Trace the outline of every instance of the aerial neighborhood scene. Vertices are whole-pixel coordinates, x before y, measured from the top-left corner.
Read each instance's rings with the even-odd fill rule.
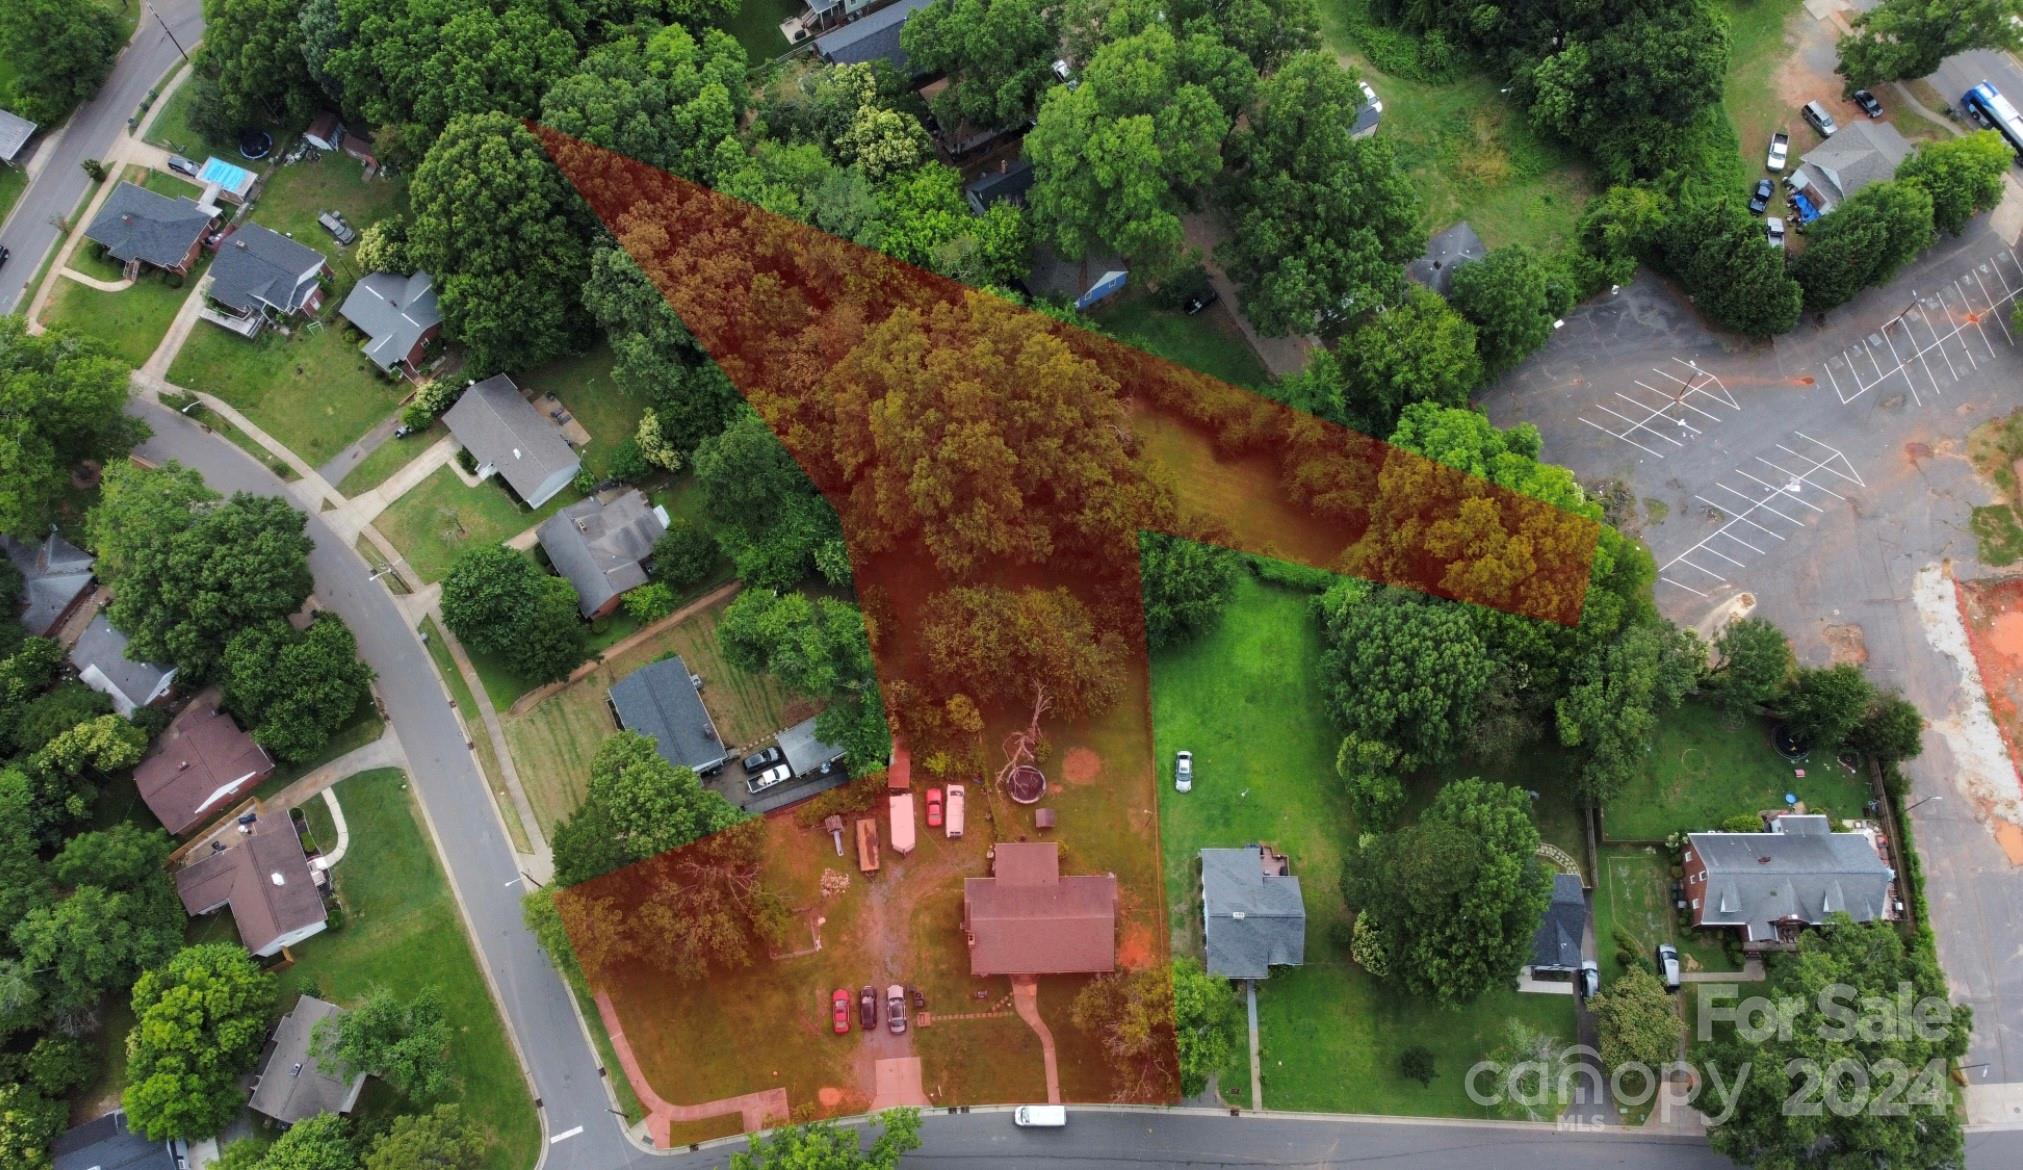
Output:
[[[2023,0],[0,0],[0,1170],[558,1170],[1320,1166],[2009,1170],[2023,1163]]]

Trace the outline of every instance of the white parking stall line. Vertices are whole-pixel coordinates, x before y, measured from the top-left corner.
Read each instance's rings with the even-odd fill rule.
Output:
[[[1684,446],[1680,440],[1665,432],[1649,425],[1650,419],[1661,416],[1656,412],[1648,413],[1643,420],[1634,419],[1606,405],[1596,404],[1597,409],[1627,424],[1625,435],[1640,430],[1647,432],[1651,436],[1671,443],[1675,446]]]
[[[557,1134],[550,1138],[550,1145],[555,1145],[584,1133],[584,1127],[580,1125]]]
[[[1579,417],[1579,421],[1604,432],[1661,459],[1664,457],[1662,453],[1645,446],[1624,434],[1620,434],[1584,417]]]
[[[1832,368],[1832,362],[1841,359],[1837,356],[1829,361],[1826,367],[1830,381],[1840,402],[1844,405],[1852,401],[1840,386]]]
[[[1964,277],[1954,281],[1954,290],[1967,310],[1961,320],[1974,326],[1975,333],[1980,337],[1990,359],[1996,355],[1983,323],[1989,312],[1988,308],[1978,309],[1973,308],[1973,298],[1968,287],[1964,283]],[[1963,336],[1961,342],[1963,350],[1974,368],[1978,369],[1979,359]],[[1964,335],[1964,324],[1959,331]]]
[[[1783,488],[1765,481],[1745,470],[1738,468],[1737,473],[1766,489],[1773,492],[1784,491],[1789,491],[1791,486],[1796,480],[1789,480]],[[1822,513],[1825,510],[1793,494],[1793,501],[1818,513]]]
[[[1981,315],[1983,319],[1992,316],[2003,330],[2006,340],[2013,346],[2014,340],[2005,319],[2005,315],[1994,310],[1998,303],[1987,288],[1979,268],[1969,271],[1981,288],[1984,296],[1989,302],[1990,308]],[[1982,331],[1984,340],[1988,340],[1984,327]],[[1991,358],[1993,353],[1991,344]]]
[[[1682,569],[1689,569],[1726,586],[1730,578],[1702,562],[1715,559],[1736,570],[1747,568],[1746,554],[1763,555],[1772,547],[1761,540],[1767,535],[1783,546],[1809,526],[1805,514],[1789,510],[1793,503],[1823,517],[1828,509],[1805,497],[1809,488],[1846,503],[1847,497],[1817,481],[1838,479],[1865,487],[1858,472],[1844,453],[1801,432],[1792,432],[1792,442],[1814,449],[1807,455],[1784,442],[1774,444],[1799,470],[1759,455],[1754,460],[1786,478],[1782,484],[1768,481],[1744,467],[1734,468],[1734,475],[1750,486],[1744,489],[1724,480],[1712,488],[1742,501],[1737,511],[1714,502],[1710,495],[1696,494],[1691,498],[1708,508],[1711,516],[1721,518],[1720,526],[1692,546],[1658,567],[1659,580],[1704,598],[1708,593],[1680,578]],[[1754,530],[1746,539],[1744,529]]]
[[[1781,465],[1758,455],[1757,460],[1785,477],[1788,483],[1798,481],[1798,476]],[[1807,483],[1806,486],[1844,501],[1846,497],[1828,487],[1819,484]]]
[[[1932,348],[1937,349],[1954,381],[1958,380],[1959,372],[1943,348],[1942,337],[1937,328],[1931,322],[1929,313],[1922,302],[1906,313],[1906,320],[1913,311],[1932,338]],[[1923,355],[1922,349],[1919,354],[1919,361],[1924,364],[1928,378],[1932,376],[1932,372]],[[1940,304],[1942,309],[1946,308],[1944,301],[1942,288],[1939,295]],[[1915,343],[1915,335],[1906,325],[1906,331]],[[1953,333],[1957,333],[1957,325]]]
[[[1669,577],[1660,577],[1661,581],[1694,594],[1704,599],[1711,596],[1703,591],[1684,584]]]
[[[1759,502],[1754,496],[1731,487],[1724,482],[1718,485],[1722,489],[1752,505],[1751,512],[1758,506],[1788,522],[1796,524],[1801,520],[1769,506],[1767,501],[1776,497],[1783,490],[1770,485],[1764,485],[1769,493]],[[1746,513],[1739,518],[1755,527],[1762,528],[1760,524],[1750,521]],[[1772,530],[1762,529],[1772,535],[1778,535]]]
[[[1690,410],[1708,420],[1719,421],[1719,416],[1702,409],[1681,396],[1676,399],[1676,404],[1686,410]],[[1639,379],[1634,379],[1636,385],[1657,395],[1670,397],[1666,392],[1650,385]],[[1617,396],[1633,402],[1637,401],[1618,391]],[[1686,425],[1682,419],[1680,425]],[[1646,405],[1641,402],[1637,405]]]
[[[1881,335],[1892,356],[1896,363],[1896,371],[1903,374],[1905,382],[1910,386],[1915,405],[1922,406],[1922,401],[1915,383],[1911,378],[1887,333],[1888,325],[1886,324]]]
[[[1740,411],[1739,404],[1718,377],[1678,358],[1672,359],[1689,370],[1691,377],[1682,377],[1666,368],[1652,368],[1653,379],[1632,378],[1632,386],[1612,390],[1616,403],[1594,402],[1591,411],[1602,417],[1576,416],[1584,423],[1661,459],[1667,450],[1679,448],[1728,416],[1722,411]],[[1670,448],[1657,447],[1655,440],[1663,440]]]

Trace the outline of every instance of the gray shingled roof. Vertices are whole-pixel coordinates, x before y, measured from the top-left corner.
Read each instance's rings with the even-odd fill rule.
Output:
[[[896,0],[896,2],[820,36],[815,41],[816,50],[823,61],[833,64],[853,64],[885,59],[901,77],[909,76],[908,60],[901,44],[900,29],[912,13],[927,6],[933,0]]]
[[[20,152],[37,128],[37,124],[6,110],[0,110],[0,162],[11,162]]]
[[[1752,941],[1775,939],[1777,922],[1794,919],[1815,926],[1833,913],[1845,913],[1858,923],[1885,916],[1893,873],[1864,833],[1832,833],[1826,816],[1787,814],[1776,819],[1777,831],[1762,833],[1696,833],[1689,836],[1689,845],[1706,867],[1706,880],[1698,892],[1702,900],[1700,923],[1704,926],[1742,926]]]
[[[1204,848],[1201,853],[1206,968],[1210,973],[1230,978],[1254,980],[1268,978],[1270,966],[1299,966],[1304,959],[1305,913],[1298,877],[1265,873],[1259,845],[1236,848]]]
[[[527,401],[511,378],[501,373],[469,387],[442,418],[454,438],[473,454],[479,466],[493,465],[522,499],[530,499],[555,472],[580,466],[580,458],[562,437],[559,428]]]
[[[246,314],[267,308],[286,315],[297,311],[317,286],[317,277],[327,262],[322,253],[260,225],[248,223],[233,233],[222,245],[210,270],[208,296],[220,303]]]
[[[178,1163],[167,1142],[153,1141],[129,1128],[123,1111],[115,1110],[67,1131],[56,1139],[51,1148],[53,1170],[179,1170]]]
[[[612,598],[647,582],[647,573],[642,563],[651,553],[654,544],[666,530],[666,524],[641,491],[630,489],[605,504],[594,497],[566,507],[537,528],[537,538],[557,572],[569,581],[578,594],[581,614],[589,617]]]
[[[1017,206],[1024,206],[1027,193],[1033,185],[1036,177],[1031,163],[1021,157],[1004,170],[988,172],[969,183],[963,191],[973,211],[981,216],[995,203],[1008,201]]]
[[[248,1106],[255,1111],[289,1125],[324,1112],[347,1113],[355,1106],[366,1076],[362,1073],[347,1081],[340,1079],[311,1056],[311,1040],[315,1025],[323,1019],[344,1014],[340,1008],[326,1001],[304,994],[278,1024],[263,1053],[258,1079]]]
[[[70,651],[69,660],[81,672],[93,666],[135,706],[144,704],[173,672],[172,668],[131,660],[126,653],[128,642],[127,636],[112,626],[102,611],[91,621]]]
[[[20,620],[32,635],[46,635],[62,615],[92,584],[94,559],[52,531],[40,545],[23,545],[9,537],[0,536],[0,546],[22,574],[25,582],[25,604]]]
[[[1816,168],[1843,199],[1871,183],[1890,179],[1910,152],[1910,144],[1894,127],[1882,122],[1863,120],[1849,123],[1833,136],[1802,157],[1801,165]]]
[[[684,662],[677,656],[649,664],[614,684],[608,695],[622,727],[653,738],[660,755],[677,766],[688,767],[700,772],[720,766],[728,754]]]
[[[1579,875],[1555,874],[1552,895],[1533,940],[1530,964],[1535,971],[1575,971],[1582,962],[1582,942],[1587,914],[1583,888]]]
[[[843,749],[821,741],[815,731],[817,717],[811,717],[782,731],[778,737],[778,744],[796,775],[800,775],[815,771],[823,765],[841,760],[845,754]]]
[[[341,315],[369,336],[362,350],[380,369],[389,371],[406,358],[427,331],[441,323],[441,314],[430,274],[421,271],[405,277],[383,272],[368,274],[356,284],[339,309]]]
[[[1450,292],[1452,274],[1455,268],[1466,261],[1480,258],[1487,254],[1486,244],[1466,221],[1462,221],[1431,237],[1424,255],[1406,265],[1405,273],[1408,278],[1444,296]]]
[[[123,263],[136,259],[157,267],[171,268],[182,264],[190,249],[207,231],[213,218],[190,199],[169,197],[123,181],[112,192],[86,232],[87,238],[106,246],[112,256]]]

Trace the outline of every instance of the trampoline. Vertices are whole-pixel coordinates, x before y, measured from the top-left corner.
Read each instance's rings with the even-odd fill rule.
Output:
[[[272,150],[272,137],[262,130],[246,130],[240,137],[238,145],[239,153],[248,160],[256,160],[266,157]]]

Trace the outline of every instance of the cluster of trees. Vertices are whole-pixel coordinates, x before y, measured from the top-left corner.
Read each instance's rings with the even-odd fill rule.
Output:
[[[1240,1007],[1231,981],[1208,974],[1197,960],[1181,957],[1166,968],[1147,967],[1115,972],[1092,980],[1071,1001],[1071,1023],[1097,1040],[1111,1068],[1113,1092],[1117,1100],[1138,1101],[1201,1093],[1209,1077],[1229,1062],[1241,1042]]]
[[[725,610],[718,624],[719,645],[727,662],[740,670],[769,672],[792,691],[826,700],[827,705],[816,721],[816,734],[825,742],[841,747],[850,761],[862,768],[881,766],[890,754],[891,742],[865,621],[858,607],[838,600],[762,589],[745,589]]]
[[[4,475],[5,490],[0,492],[0,531],[27,541],[40,540],[58,514],[75,468],[87,462],[106,462],[125,453],[147,433],[144,425],[122,413],[127,391],[127,367],[95,341],[58,329],[32,336],[20,314],[0,317],[0,475]],[[18,10],[10,4],[0,26]],[[83,0],[96,11],[97,0]]]
[[[99,501],[86,518],[86,540],[97,555],[97,572],[115,593],[106,615],[128,637],[130,654],[174,665],[185,687],[222,684],[227,708],[250,728],[255,739],[284,761],[310,759],[370,701],[371,670],[357,659],[355,638],[338,616],[321,612],[301,631],[287,621],[304,607],[311,587],[305,517],[282,498],[241,494],[222,499],[193,471],[172,462],[159,470],[118,463],[105,472]]]
[[[1780,715],[1797,741],[1825,752],[1848,748],[1888,765],[1916,757],[1921,752],[1924,719],[1915,706],[1898,694],[1877,690],[1859,668],[1846,662],[1819,668],[1799,668],[1784,633],[1763,619],[1747,618],[1731,623],[1715,638],[1713,663],[1702,688],[1715,701],[1737,711],[1768,710]]]
[[[1838,40],[1839,71],[1846,79],[1848,89],[1870,87],[1886,81],[1922,78],[1934,72],[1944,58],[1969,50],[1985,48],[2015,51],[2023,47],[2023,4],[2015,0],[1886,0],[1854,18],[1850,31]]]
[[[553,841],[556,879],[562,886],[574,885],[716,833],[744,820],[744,815],[719,794],[702,788],[694,771],[671,764],[659,754],[652,738],[624,730],[604,741],[593,756],[584,804],[556,829]]]
[[[126,36],[120,15],[100,0],[12,0],[0,10],[0,58],[6,58],[15,75],[14,93],[0,92],[0,97],[20,115],[45,127],[53,126],[96,91],[109,72]]]
[[[442,584],[441,605],[445,624],[463,644],[478,652],[498,655],[523,678],[541,683],[564,678],[588,655],[588,630],[579,619],[576,592],[566,579],[544,572],[530,557],[502,544],[469,546],[459,554]]]

